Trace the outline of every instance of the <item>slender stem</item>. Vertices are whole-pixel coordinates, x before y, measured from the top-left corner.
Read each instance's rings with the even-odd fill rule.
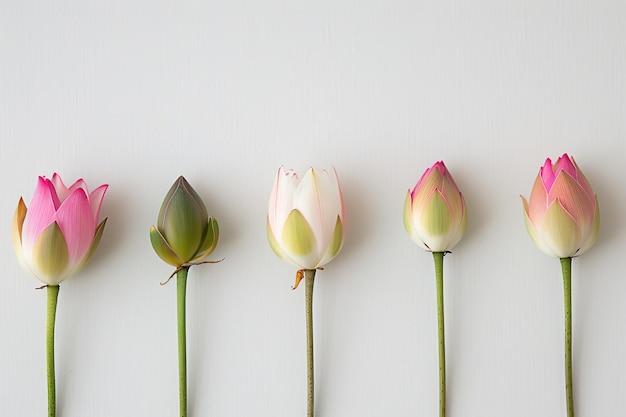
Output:
[[[179,376],[179,407],[180,417],[187,417],[187,381],[186,348],[186,290],[187,276],[189,267],[184,267],[177,272],[177,308],[178,330],[178,354]]]
[[[307,417],[314,417],[314,363],[313,340],[313,322],[312,307],[313,289],[316,270],[305,270],[305,303],[306,321],[307,343]]]
[[[564,288],[564,323],[565,335],[564,339],[565,345],[565,366],[566,388],[566,393],[567,413],[568,417],[574,417],[574,411],[572,367],[572,320],[571,297],[571,257],[559,259],[561,262]]]
[[[446,379],[445,356],[444,304],[443,293],[443,262],[444,252],[433,252],[433,256],[435,265],[436,284],[437,296],[438,326],[439,358],[439,376],[440,388],[439,386],[440,398],[439,413],[440,417],[445,417],[446,399]]]
[[[56,399],[55,376],[55,370],[54,337],[56,311],[59,289],[58,285],[54,286],[50,285],[47,288],[47,308],[46,331],[46,344],[47,350],[46,354],[47,370],[48,400],[48,417],[56,417]]]

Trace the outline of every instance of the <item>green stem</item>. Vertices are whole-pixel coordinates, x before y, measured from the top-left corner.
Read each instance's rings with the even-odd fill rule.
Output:
[[[55,376],[55,369],[54,338],[55,322],[57,302],[59,290],[59,285],[54,286],[50,285],[47,288],[47,309],[46,332],[46,349],[47,374],[48,396],[48,417],[56,417],[56,399]]]
[[[561,262],[564,288],[564,317],[565,321],[564,326],[565,332],[565,336],[564,340],[565,344],[565,366],[566,388],[566,393],[567,413],[568,417],[574,417],[574,411],[572,367],[572,320],[571,297],[571,257],[559,259]]]
[[[177,273],[177,309],[178,331],[178,354],[179,376],[179,407],[180,417],[187,417],[187,381],[186,348],[186,285],[187,281],[188,267],[180,269]]]
[[[313,340],[313,322],[312,307],[313,289],[316,270],[307,270],[304,271],[305,275],[305,302],[306,322],[307,344],[307,417],[314,417],[314,363]]]
[[[446,379],[445,356],[444,306],[443,291],[443,258],[445,254],[444,252],[433,252],[433,256],[435,265],[437,300],[438,322],[439,369],[439,388],[440,398],[439,413],[440,417],[445,417],[446,399]]]

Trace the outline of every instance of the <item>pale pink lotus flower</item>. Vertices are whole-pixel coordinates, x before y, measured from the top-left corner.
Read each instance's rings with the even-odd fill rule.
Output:
[[[564,153],[554,164],[549,157],[540,169],[534,184],[529,201],[522,197],[525,214],[525,223],[529,234],[539,249],[551,256],[559,258],[566,258],[580,255],[589,249],[595,242],[598,236],[600,223],[599,209],[596,195],[585,177],[572,157]]]
[[[20,197],[13,221],[13,240],[17,258],[24,269],[32,274],[46,285],[57,285],[80,270],[88,261],[99,243],[106,221],[98,222],[101,205],[108,185],[102,185],[90,193],[85,182],[81,178],[68,188],[63,183],[60,176],[55,173],[51,179],[40,176],[29,210]]]
[[[343,245],[345,229],[345,208],[342,194],[335,169],[318,171],[310,168],[300,180],[294,170],[285,170],[282,166],[278,171],[268,204],[267,233],[270,246],[279,257],[294,265],[304,269],[315,269],[323,266],[335,257]]]
[[[405,200],[404,213],[404,227],[413,241],[425,250],[433,252],[448,252],[461,240],[465,232],[467,223],[467,216],[464,198],[446,167],[443,161],[439,161],[425,171],[413,190],[409,190]]]

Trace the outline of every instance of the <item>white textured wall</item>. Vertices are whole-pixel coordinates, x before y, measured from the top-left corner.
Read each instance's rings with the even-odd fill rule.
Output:
[[[574,364],[577,417],[620,416],[626,407],[626,302],[626,187],[626,4],[622,1],[487,0],[477,1],[290,0],[256,1],[1,1],[0,8],[0,165],[4,198],[0,203],[0,403],[3,416],[42,416],[46,411],[44,343],[45,293],[34,289],[39,283],[17,266],[10,238],[10,221],[20,195],[30,202],[37,176],[58,172],[69,182],[83,176],[91,186],[111,184],[101,213],[109,218],[101,246],[89,267],[62,285],[57,318],[57,379],[59,417],[167,417],[177,415],[175,285],[158,286],[172,271],[153,252],[147,236],[165,193],[179,174],[186,175],[221,224],[222,237],[214,258],[227,258],[222,264],[193,268],[190,273],[188,315],[190,410],[192,416],[241,417],[288,417],[305,415],[304,290],[291,291],[295,270],[272,254],[264,235],[267,200],[277,167],[337,166],[350,220],[344,249],[316,280],[315,307],[318,417],[435,416],[438,404],[435,287],[431,255],[418,249],[404,233],[401,216],[406,191],[435,160],[444,159],[464,193],[470,214],[467,235],[445,261],[449,417],[565,417],[562,339],[562,290],[559,262],[536,250],[525,231],[519,194],[528,195],[538,169],[546,157],[572,153],[599,195],[603,225],[595,248],[574,261]]]

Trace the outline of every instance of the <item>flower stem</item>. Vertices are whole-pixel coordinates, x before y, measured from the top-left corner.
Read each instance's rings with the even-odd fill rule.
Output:
[[[444,306],[443,291],[443,262],[444,252],[433,252],[433,256],[435,265],[436,284],[437,296],[438,326],[439,366],[439,390],[440,396],[439,413],[440,417],[445,417],[446,399],[446,379],[445,356]]]
[[[47,285],[47,308],[46,331],[46,350],[47,373],[48,397],[48,417],[56,417],[56,399],[55,376],[55,368],[54,339],[55,321],[58,295],[59,291],[59,285]]]
[[[187,382],[186,349],[186,285],[187,281],[188,267],[184,267],[177,272],[177,310],[178,332],[178,354],[179,376],[179,407],[180,417],[187,417]]]
[[[307,417],[314,417],[314,363],[313,340],[313,320],[312,309],[313,289],[316,270],[310,270],[308,269],[304,271],[305,273],[305,303],[306,321],[307,343]]]
[[[564,323],[565,335],[564,339],[565,345],[565,366],[566,388],[566,393],[567,413],[568,417],[574,417],[574,408],[572,376],[572,321],[571,298],[571,257],[560,259],[561,263],[564,288]]]

